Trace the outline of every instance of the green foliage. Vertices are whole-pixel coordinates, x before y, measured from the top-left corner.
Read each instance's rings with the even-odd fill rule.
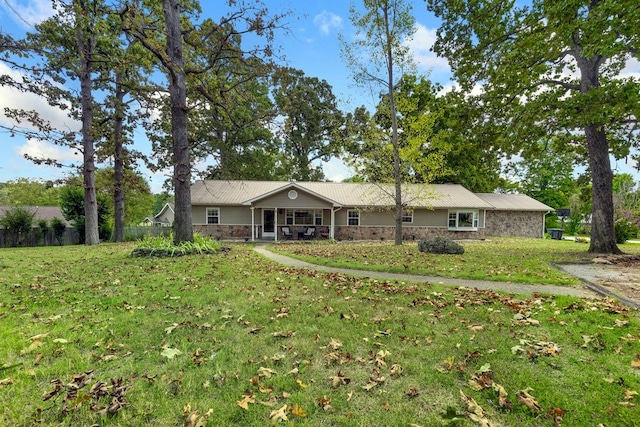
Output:
[[[578,183],[574,176],[574,166],[577,162],[575,154],[561,151],[553,140],[541,140],[533,147],[528,148],[524,158],[519,162],[511,164],[509,170],[517,184],[519,193],[526,194],[543,203],[556,209],[569,207],[570,197],[578,191]]]
[[[321,181],[324,177],[322,168],[313,164],[318,160],[327,161],[339,152],[341,140],[338,130],[343,124],[342,114],[338,108],[336,99],[329,84],[324,80],[307,76],[300,70],[289,68],[279,68],[272,76],[274,89],[273,93],[278,115],[283,117],[280,127],[276,132],[288,161],[291,171],[290,177],[302,181]]]
[[[11,236],[12,244],[13,246],[17,246],[21,244],[24,238],[28,237],[30,232],[32,231],[35,213],[27,209],[19,206],[15,206],[5,212],[4,216],[0,218],[0,226],[5,228]]]
[[[622,75],[622,71],[640,48],[636,30],[640,15],[636,0],[611,1],[607,0],[559,2],[536,0],[526,3],[497,0],[427,0],[428,8],[442,21],[433,51],[448,58],[456,79],[466,96],[476,99],[486,116],[474,130],[495,136],[495,144],[509,154],[523,154],[543,138],[553,135],[558,141],[557,146],[574,153],[581,162],[589,159],[591,179],[593,183],[593,203],[591,252],[619,253],[613,234],[613,220],[610,154],[618,159],[623,158],[640,145],[635,126],[640,98],[640,82],[631,75]],[[471,95],[475,85],[482,85],[482,93],[477,96]]]
[[[61,219],[57,217],[53,217],[55,218],[52,218],[50,224],[54,234],[55,239],[57,240],[60,245],[62,245],[62,238],[64,234],[67,227],[66,226],[65,222]]]
[[[194,242],[180,242],[177,246],[174,242],[174,237],[171,232],[168,236],[154,236],[146,235],[138,242],[138,246],[133,250],[132,255],[136,257],[143,256],[168,257],[175,257],[196,254],[200,254],[215,253],[222,249],[220,243],[210,238],[194,233]]]
[[[626,218],[620,218],[614,222],[614,228],[616,240],[617,244],[623,244],[629,239],[637,237],[638,233],[638,226],[634,224]]]
[[[67,221],[71,222],[78,232],[80,237],[80,243],[85,243],[85,216],[84,189],[74,186],[67,186],[62,188],[61,193],[61,202],[60,206],[64,217]],[[109,206],[108,201],[104,195],[97,194],[98,208],[98,219],[99,235],[102,240],[108,240],[111,234],[112,226],[109,221],[111,212]]]
[[[59,192],[60,188],[53,185],[52,181],[42,182],[43,181],[27,178],[19,178],[15,180],[11,180],[4,184],[0,190],[0,205],[21,206],[58,206],[59,202]]]

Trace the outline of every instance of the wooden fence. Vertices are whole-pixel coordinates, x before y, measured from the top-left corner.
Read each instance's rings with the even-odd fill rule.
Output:
[[[79,244],[79,236],[78,231],[71,227],[67,227],[61,238],[61,242],[57,241],[52,230],[48,230],[44,235],[39,227],[34,227],[28,235],[19,237],[16,242],[15,236],[6,229],[0,229],[0,248],[15,247],[51,246],[68,245]]]

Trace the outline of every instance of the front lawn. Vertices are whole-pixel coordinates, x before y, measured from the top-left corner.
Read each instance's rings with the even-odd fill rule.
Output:
[[[0,425],[199,426],[475,426],[637,426],[640,385],[640,316],[613,301],[541,296],[526,297],[420,283],[385,282],[283,267],[263,258],[245,244],[232,245],[230,252],[167,258],[132,258],[133,244],[103,244],[96,247],[73,246],[0,250]],[[377,248],[355,245],[350,249],[355,259],[383,263],[373,257]],[[484,269],[506,269],[497,263]],[[421,263],[415,253],[412,265]]]
[[[417,250],[417,242],[406,242],[401,246],[394,246],[392,242],[346,242],[332,243],[328,241],[320,241],[313,244],[294,242],[269,246],[271,250],[316,264],[344,268],[458,278],[563,285],[576,285],[580,282],[573,277],[565,274],[555,267],[552,263],[567,262],[586,262],[595,256],[587,253],[588,244],[574,242],[570,240],[554,240],[511,238],[494,238],[486,240],[472,240],[460,242],[466,252],[462,255],[440,255],[421,253]],[[623,251],[640,254],[640,244],[619,245]]]

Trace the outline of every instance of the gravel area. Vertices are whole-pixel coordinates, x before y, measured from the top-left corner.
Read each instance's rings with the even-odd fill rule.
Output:
[[[636,255],[610,255],[594,258],[591,263],[573,264],[561,264],[557,266],[562,270],[582,280],[591,289],[603,295],[613,296],[634,307],[640,309],[640,256]]]

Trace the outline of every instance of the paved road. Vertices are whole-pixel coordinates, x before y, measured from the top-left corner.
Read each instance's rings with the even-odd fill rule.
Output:
[[[427,276],[384,272],[366,271],[353,269],[337,268],[318,265],[299,260],[269,251],[265,245],[256,245],[254,250],[266,257],[281,264],[293,267],[313,269],[326,272],[334,272],[347,275],[405,281],[412,281],[436,283],[451,286],[462,286],[472,288],[498,290],[516,294],[528,294],[537,293],[594,298],[602,296],[597,290],[587,286],[580,286],[576,287],[534,284],[527,284],[478,280],[456,279],[432,276]]]

